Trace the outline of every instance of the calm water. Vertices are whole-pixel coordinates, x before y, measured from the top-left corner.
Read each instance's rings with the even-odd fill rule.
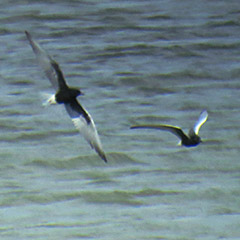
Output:
[[[44,1],[16,1],[2,0],[0,4],[0,77],[1,85],[0,94],[0,162],[0,239],[78,239],[125,240],[166,239],[177,240],[208,239],[240,239],[240,162],[239,158],[240,124],[240,8],[238,0],[179,1],[175,0],[82,1],[78,0]],[[37,64],[33,53],[24,35],[24,30],[28,30],[33,36],[60,64],[70,86],[80,86],[85,94],[79,100],[93,116],[109,161],[106,165],[78,134],[62,106],[43,107],[41,93],[52,91],[50,84]],[[178,138],[166,132],[147,130],[129,130],[130,125],[138,123],[165,123],[181,126],[185,130],[192,126],[203,109],[208,109],[209,119],[199,132],[205,142],[198,147],[189,149],[177,146]]]

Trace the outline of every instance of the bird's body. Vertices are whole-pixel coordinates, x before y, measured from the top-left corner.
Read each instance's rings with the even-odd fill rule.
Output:
[[[46,75],[49,79],[52,85],[55,89],[56,93],[47,100],[48,104],[64,104],[65,108],[67,112],[71,118],[75,126],[92,147],[105,162],[108,162],[104,152],[93,120],[88,112],[81,106],[77,100],[78,96],[83,95],[80,89],[69,87],[66,82],[62,72],[57,62],[52,59],[32,38],[30,34],[26,31],[26,35],[29,42],[37,58],[39,63],[43,69]]]
[[[201,141],[201,139],[198,134],[201,126],[205,123],[208,117],[208,114],[206,110],[201,113],[199,118],[194,127],[190,129],[188,135],[184,133],[182,129],[180,127],[169,125],[136,125],[131,127],[131,129],[141,128],[150,129],[155,129],[168,131],[172,133],[178,137],[181,141],[181,145],[188,147],[193,147],[198,145]]]
[[[60,104],[66,103],[70,103],[80,95],[79,90],[72,88],[67,88],[69,89],[61,90],[60,90],[55,94],[56,100],[57,103]]]

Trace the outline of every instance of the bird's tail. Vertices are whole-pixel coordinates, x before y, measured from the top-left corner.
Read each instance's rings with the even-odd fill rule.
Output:
[[[55,104],[57,103],[55,98],[55,94],[43,93],[41,93],[42,103],[43,106],[46,107],[50,105]]]

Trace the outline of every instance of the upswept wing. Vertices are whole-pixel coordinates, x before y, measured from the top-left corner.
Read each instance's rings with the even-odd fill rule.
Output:
[[[175,126],[169,125],[134,125],[136,126],[132,126],[131,129],[141,128],[150,129],[156,129],[161,130],[168,131],[172,133],[182,140],[187,139],[188,139],[188,138],[184,132],[183,132],[181,128]]]
[[[83,136],[85,139],[104,161],[107,162],[107,159],[103,150],[99,136],[95,125],[93,120],[88,112],[76,101],[74,102],[69,104],[65,104],[66,111],[67,111],[71,118],[75,126]]]
[[[39,64],[43,69],[46,75],[50,81],[55,90],[58,90],[58,77],[51,63],[55,61],[47,54],[45,50],[41,48],[39,44],[32,39],[32,37],[29,32],[25,31],[26,36],[35,54]]]
[[[58,63],[56,61],[52,60],[51,63],[51,65],[55,71],[58,79],[58,85],[59,89],[67,89],[68,87],[65,80],[64,76],[60,68]]]
[[[208,114],[206,110],[202,111],[199,117],[199,118],[195,124],[193,129],[196,135],[198,135],[199,131],[201,127],[206,121],[208,117]]]

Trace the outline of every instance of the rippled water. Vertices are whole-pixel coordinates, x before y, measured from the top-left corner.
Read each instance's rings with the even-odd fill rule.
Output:
[[[185,239],[240,239],[240,163],[239,158],[240,84],[239,80],[240,70],[240,8],[239,1],[150,0],[146,1],[77,1],[10,1],[2,0],[0,4],[0,53],[0,79],[1,83],[0,120],[0,177],[0,239]],[[35,57],[24,35],[25,29],[59,62],[70,86],[80,86],[85,94],[79,100],[93,116],[109,161],[106,165],[78,134],[62,106],[43,107],[41,93],[52,91],[50,84],[36,63]],[[129,130],[130,125],[138,123],[163,123],[181,126],[185,130],[192,126],[203,108],[209,111],[209,119],[201,129],[200,135],[206,141],[196,148],[187,149],[175,145],[178,141],[175,136],[165,132],[148,130]]]

